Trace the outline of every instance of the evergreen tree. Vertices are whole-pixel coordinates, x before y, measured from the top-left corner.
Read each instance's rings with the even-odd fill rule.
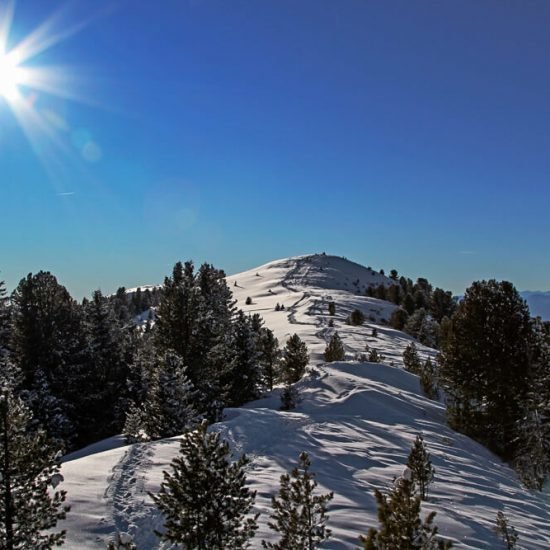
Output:
[[[283,351],[283,358],[281,366],[281,369],[283,381],[287,381],[293,383],[299,381],[304,374],[307,365],[309,361],[309,357],[306,344],[301,340],[296,333],[287,340],[286,345]]]
[[[326,362],[343,361],[345,360],[345,351],[343,343],[340,337],[336,331],[332,336],[329,342],[326,347],[324,354],[324,358]]]
[[[35,275],[30,274],[20,282],[12,295],[12,316],[13,322],[11,344],[13,352],[13,360],[21,373],[21,383],[17,389],[27,391],[29,403],[40,403],[42,399],[29,396],[32,392],[44,390],[44,381],[51,395],[63,409],[63,413],[74,426],[76,407],[80,398],[80,392],[74,389],[79,387],[77,379],[86,361],[86,348],[82,326],[82,310],[68,292],[50,273],[41,271]],[[41,415],[45,408],[33,410],[34,417],[50,435],[57,436],[57,425],[53,426],[48,425],[48,418]],[[74,434],[65,441],[68,445]]]
[[[129,373],[131,335],[129,327],[123,328],[120,323],[110,301],[102,295],[101,291],[96,290],[84,309],[84,327],[87,345],[88,365],[81,372],[79,383],[81,397],[77,405],[76,419],[81,444],[88,443],[120,432],[124,422],[124,415],[119,405],[125,397],[127,380]]]
[[[335,302],[329,302],[328,307],[328,311],[330,316],[334,316],[336,312],[336,307]]]
[[[435,400],[439,399],[439,391],[437,381],[437,372],[435,364],[428,358],[421,367],[419,377],[420,375],[420,385],[426,397]]]
[[[179,455],[171,462],[171,472],[163,472],[164,480],[157,495],[150,495],[165,518],[164,533],[157,533],[163,539],[187,549],[216,550],[247,548],[257,528],[256,520],[258,516],[248,517],[255,500],[255,493],[246,488],[245,467],[249,461],[244,455],[232,464],[229,460],[230,456],[229,444],[221,441],[219,433],[207,433],[207,422],[203,422],[196,431],[188,433],[181,440]]]
[[[443,379],[448,400],[448,415],[451,426],[484,443],[505,458],[512,458],[516,449],[515,427],[522,414],[522,405],[527,395],[531,376],[532,331],[528,308],[511,283],[492,280],[476,282],[467,290],[452,319],[452,334],[447,338],[440,357],[440,374]]]
[[[138,404],[131,406],[127,414],[124,432],[129,442],[146,441],[175,436],[192,429],[196,424],[199,416],[196,407],[199,400],[198,392],[194,388],[186,373],[186,369],[178,356],[172,353],[166,353],[155,361],[147,384],[148,390],[145,400]]]
[[[280,540],[276,543],[262,541],[262,547],[278,550],[294,549],[313,550],[330,538],[331,532],[326,526],[328,519],[326,514],[328,504],[333,497],[333,492],[322,495],[314,495],[317,484],[314,474],[310,472],[311,462],[307,453],[302,452],[299,457],[299,465],[289,474],[283,474],[280,479],[280,488],[278,497],[272,497],[272,506],[273,510],[269,527],[281,536]]]
[[[502,511],[498,511],[496,517],[496,524],[495,531],[502,539],[507,550],[515,550],[517,547],[518,534],[514,527],[509,525],[506,517]]]
[[[403,353],[403,362],[405,370],[414,374],[419,374],[421,369],[421,362],[416,346],[414,342],[410,342],[405,349]]]
[[[280,409],[284,411],[288,411],[294,409],[298,403],[300,397],[296,385],[291,383],[287,381],[281,393],[280,400],[281,398],[281,404]]]
[[[386,496],[378,490],[374,490],[378,508],[378,519],[380,523],[380,529],[370,528],[366,537],[360,537],[364,550],[431,550],[452,548],[452,543],[437,538],[438,528],[432,524],[437,512],[431,512],[423,521],[420,516],[421,508],[421,498],[415,494],[415,488],[411,472],[407,467],[402,477],[396,480],[392,488]]]
[[[403,330],[408,318],[408,314],[406,310],[400,307],[395,309],[390,316],[390,320],[389,322],[391,327],[397,330]]]
[[[261,367],[263,381],[263,385],[270,391],[273,389],[273,385],[279,374],[279,366],[281,354],[278,340],[270,329],[263,327],[260,330],[258,338],[258,346],[260,355],[259,360]]]
[[[384,360],[384,356],[378,352],[375,348],[369,349],[368,360],[370,362],[376,363],[380,363]]]
[[[436,288],[431,295],[430,300],[430,304],[429,308],[431,314],[435,319],[440,324],[444,317],[450,318],[454,312],[457,304],[450,291],[445,291],[440,288]]]
[[[358,309],[354,309],[350,315],[349,320],[349,324],[356,326],[362,325],[365,321],[365,317],[363,313]]]
[[[0,546],[8,550],[36,548],[47,549],[63,544],[65,531],[52,532],[58,521],[64,519],[69,507],[62,506],[65,499],[65,492],[55,490],[59,482],[63,479],[59,472],[58,455],[48,442],[44,432],[40,430],[32,432],[26,430],[32,416],[19,398],[13,396],[10,388],[3,387],[0,391]]]
[[[417,485],[421,500],[427,500],[429,486],[433,480],[435,471],[431,462],[430,455],[427,451],[422,435],[417,435],[408,457],[407,466],[410,470],[412,475],[412,481]]]
[[[251,325],[250,317],[239,311],[233,324],[232,330],[231,347],[228,364],[225,371],[223,379],[227,398],[231,406],[239,406],[258,397],[261,384],[260,353],[257,348],[256,337]]]

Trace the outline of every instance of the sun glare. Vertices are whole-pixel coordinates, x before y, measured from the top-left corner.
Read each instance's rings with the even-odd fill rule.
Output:
[[[19,93],[19,86],[24,83],[25,79],[24,75],[25,71],[21,68],[11,59],[9,55],[4,55],[0,57],[0,95],[8,101],[14,101],[17,97]]]

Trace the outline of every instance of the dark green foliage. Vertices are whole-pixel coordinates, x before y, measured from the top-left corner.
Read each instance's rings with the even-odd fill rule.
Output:
[[[328,309],[329,315],[334,316],[336,312],[336,307],[335,302],[329,302],[328,307]]]
[[[384,360],[384,356],[378,352],[375,348],[373,348],[369,350],[368,359],[369,362],[380,363]]]
[[[225,367],[221,379],[229,406],[239,406],[258,397],[262,381],[262,376],[259,363],[260,353],[257,347],[256,335],[252,327],[250,317],[239,311],[232,325],[230,342]]]
[[[437,380],[437,371],[436,366],[429,357],[420,368],[420,385],[426,397],[433,400],[439,399],[439,392]]]
[[[280,409],[284,411],[288,411],[294,409],[298,403],[299,398],[299,394],[298,390],[294,384],[287,382],[284,387],[281,393],[280,400],[281,398],[281,404]]]
[[[247,297],[245,301],[246,306],[247,305],[251,305],[252,303],[252,299],[251,297]]]
[[[386,300],[387,296],[387,290],[385,285],[383,284],[379,284],[376,288],[375,293],[375,297],[382,300]]]
[[[286,345],[283,351],[283,359],[281,365],[281,376],[283,381],[286,382],[294,383],[300,380],[305,373],[305,369],[309,361],[309,357],[306,344],[301,340],[296,333],[287,340]]]
[[[407,346],[403,353],[403,363],[406,370],[414,374],[420,374],[421,370],[421,362],[415,343],[411,341]]]
[[[407,293],[403,301],[403,307],[410,316],[413,312],[414,314],[415,306],[415,301],[413,297],[410,293]]]
[[[77,418],[76,410],[80,396],[75,390],[79,385],[81,373],[88,366],[81,309],[63,286],[59,284],[54,276],[47,272],[40,272],[35,275],[30,274],[19,283],[12,296],[12,318],[13,322],[11,340],[12,357],[21,374],[21,382],[16,390],[25,392],[25,400],[33,407],[34,419],[53,437],[70,447],[75,435],[72,427]],[[32,394],[45,393],[56,403],[64,419],[58,424],[59,415],[44,414],[48,409],[41,406],[37,408],[33,406],[40,403],[44,400]]]
[[[390,272],[390,278],[395,281],[397,281],[398,277],[398,271],[394,269],[391,269]]]
[[[457,306],[457,304],[450,291],[445,291],[440,288],[436,288],[431,295],[430,300],[430,313],[440,324],[444,317],[450,318],[454,312]]]
[[[263,386],[271,392],[275,381],[279,376],[279,372],[281,352],[278,340],[270,329],[262,327],[259,333],[258,338],[259,361],[263,380]]]
[[[335,332],[326,347],[324,354],[324,358],[326,362],[343,361],[345,360],[345,351],[343,343],[340,337],[337,332]]]
[[[448,398],[448,418],[453,427],[484,443],[505,458],[513,458],[516,448],[514,428],[522,413],[522,406],[527,396],[530,380],[530,359],[532,351],[532,331],[528,308],[511,283],[492,280],[474,283],[466,292],[464,299],[459,305],[452,319],[452,332],[446,341],[440,357],[440,371]]]
[[[423,344],[430,347],[437,347],[439,340],[439,325],[426,309],[420,308],[410,315],[403,330],[407,333],[414,337]]]
[[[438,528],[432,524],[437,512],[431,512],[423,521],[420,516],[421,510],[421,498],[415,494],[415,486],[411,476],[411,472],[407,469],[402,477],[398,478],[387,496],[375,489],[375,496],[378,507],[378,518],[380,525],[379,529],[370,528],[366,537],[360,537],[364,550],[426,550],[447,549],[452,547],[451,542],[442,540],[437,537]]]
[[[269,548],[277,550],[285,550],[294,549],[313,550],[330,538],[331,532],[326,526],[328,519],[326,513],[328,504],[333,497],[333,492],[322,495],[314,495],[317,484],[314,474],[310,472],[311,462],[307,453],[301,452],[298,467],[294,468],[290,474],[283,474],[280,479],[280,488],[278,497],[272,497],[272,506],[273,510],[269,527],[280,535],[279,541],[275,543],[262,541],[263,548]]]
[[[517,547],[518,534],[514,527],[509,525],[506,517],[502,511],[498,511],[496,517],[496,523],[495,530],[496,534],[502,538],[504,545],[507,550],[515,550]]]
[[[219,433],[207,433],[207,422],[203,422],[196,431],[188,433],[181,440],[179,455],[171,461],[171,472],[163,471],[164,480],[158,494],[150,495],[165,518],[164,533],[156,533],[164,540],[181,545],[185,549],[218,550],[247,548],[257,528],[256,520],[258,516],[248,517],[255,500],[255,493],[246,488],[245,467],[249,461],[244,455],[235,462],[230,462],[230,450],[227,443],[221,441]]]
[[[400,307],[393,310],[391,315],[389,323],[391,327],[397,330],[403,330],[408,318],[408,314],[406,310]]]
[[[12,389],[5,386],[0,391],[0,547],[8,550],[37,548],[48,549],[62,544],[65,538],[65,531],[52,532],[58,521],[65,518],[68,507],[64,507],[66,492],[54,490],[63,479],[59,472],[58,454],[48,441],[44,432],[40,430],[29,432],[27,428],[32,415],[20,399],[12,395]]]
[[[144,400],[131,406],[127,413],[124,431],[128,442],[147,441],[178,435],[192,429],[196,424],[199,416],[196,407],[200,400],[197,392],[186,375],[186,370],[178,356],[172,353],[167,353],[148,363],[148,372],[143,374],[147,379],[147,390]]]
[[[124,416],[118,405],[125,396],[127,379],[129,374],[128,365],[131,360],[130,348],[131,342],[131,329],[123,327],[117,317],[111,302],[98,290],[93,293],[92,298],[84,308],[84,320],[83,327],[87,348],[87,366],[81,369],[76,382],[79,388],[80,399],[75,405],[75,421],[79,435],[79,443],[86,443],[107,437],[121,431],[124,421]]]
[[[550,474],[550,332],[540,320],[536,320],[533,324],[533,349],[531,357],[531,373],[527,395],[522,404],[521,416],[517,423],[517,446],[514,458],[514,465],[525,485],[530,489],[541,490]]]
[[[224,272],[204,263],[196,273],[192,261],[184,263],[178,262],[174,267],[172,276],[165,279],[157,312],[157,319],[154,332],[156,346],[159,352],[173,351],[180,357],[187,368],[187,374],[195,386],[212,402],[218,398],[219,394],[220,379],[228,365],[228,350],[231,346],[229,340],[232,334],[232,318],[235,311],[233,298],[225,280]]]
[[[408,457],[407,462],[407,466],[411,471],[413,483],[417,484],[419,495],[422,500],[427,500],[429,486],[433,480],[435,472],[431,462],[430,455],[427,451],[422,435],[417,435]]]
[[[394,284],[389,286],[386,293],[386,299],[391,302],[397,305],[401,304],[402,298],[402,293],[401,288],[398,284]]]
[[[365,321],[365,317],[363,313],[358,309],[354,309],[350,315],[349,318],[349,324],[356,326],[362,325]]]

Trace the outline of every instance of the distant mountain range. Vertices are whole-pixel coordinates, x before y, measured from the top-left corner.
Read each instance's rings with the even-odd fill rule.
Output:
[[[550,291],[523,291],[519,293],[527,302],[532,316],[535,317],[540,316],[543,320],[550,321]]]

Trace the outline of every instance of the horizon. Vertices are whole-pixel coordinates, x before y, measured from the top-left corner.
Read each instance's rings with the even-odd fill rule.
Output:
[[[232,275],[277,259],[321,250],[388,273],[392,268],[409,278],[426,277],[434,285],[461,295],[473,281],[485,279],[510,280],[520,291],[550,291],[550,257],[544,253],[549,241],[550,115],[546,104],[550,89],[545,53],[550,50],[550,3],[513,4],[464,2],[459,5],[399,1],[382,5],[352,0],[344,5],[310,0],[265,2],[206,0],[147,2],[80,1],[56,6],[37,0],[0,3],[0,171],[3,180],[2,251],[0,274],[10,292],[28,272],[51,271],[79,300],[98,288],[109,294],[119,288],[161,283],[176,261],[208,262]]]

